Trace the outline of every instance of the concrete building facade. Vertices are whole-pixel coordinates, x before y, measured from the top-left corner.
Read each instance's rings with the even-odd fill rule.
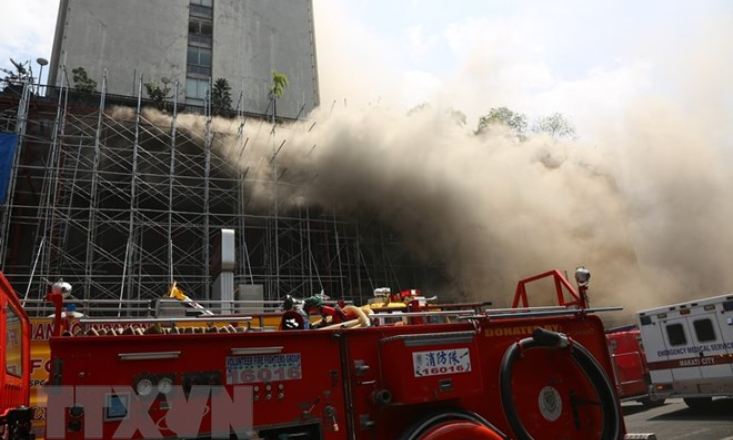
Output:
[[[61,0],[49,76],[49,86],[61,86],[67,76],[71,81],[73,68],[84,67],[90,78],[101,84],[105,69],[107,73],[107,89],[110,94],[137,96],[141,78],[143,83],[154,82],[162,87],[170,81],[171,90],[178,81],[179,102],[203,108],[211,82],[221,77],[230,84],[234,109],[241,102],[242,111],[267,114],[273,71],[284,73],[290,82],[277,106],[278,116],[293,118],[306,114],[320,104],[312,0]]]

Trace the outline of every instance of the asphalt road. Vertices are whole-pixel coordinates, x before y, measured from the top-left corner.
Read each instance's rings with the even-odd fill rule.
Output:
[[[661,407],[648,409],[639,404],[631,402],[621,404],[628,433],[655,433],[658,440],[733,440],[733,399],[728,399],[715,399],[711,409],[703,412],[697,412],[688,408],[681,399],[670,399]]]

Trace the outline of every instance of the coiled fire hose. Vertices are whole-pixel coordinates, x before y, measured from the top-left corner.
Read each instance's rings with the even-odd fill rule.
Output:
[[[577,342],[569,340],[566,335],[554,332],[542,328],[538,328],[533,331],[532,337],[523,339],[511,345],[506,351],[503,357],[500,369],[500,379],[501,401],[505,415],[513,431],[519,440],[534,440],[522,423],[516,410],[513,393],[512,376],[514,365],[524,350],[542,347],[563,350],[568,350],[570,355],[586,376],[599,399],[600,410],[603,416],[603,428],[600,440],[618,440],[621,428],[621,420],[615,397],[613,386],[601,366],[587,349]]]

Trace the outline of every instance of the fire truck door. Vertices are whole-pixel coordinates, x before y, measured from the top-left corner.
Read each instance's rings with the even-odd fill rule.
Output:
[[[701,392],[718,392],[723,391],[714,389],[706,390],[702,388],[711,386],[706,382],[710,381],[717,384],[712,386],[716,388],[720,386],[719,382],[728,379],[729,382],[733,382],[733,370],[730,362],[726,362],[733,351],[725,342],[726,330],[718,318],[720,314],[716,313],[715,306],[711,304],[692,310],[686,317],[692,338],[692,353],[698,357],[702,377]]]

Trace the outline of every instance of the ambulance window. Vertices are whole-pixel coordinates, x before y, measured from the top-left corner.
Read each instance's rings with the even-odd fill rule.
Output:
[[[18,315],[12,307],[6,306],[6,358],[5,367],[7,373],[17,377],[22,377],[22,369],[23,365],[22,360],[22,324]]]
[[[710,319],[701,319],[693,322],[694,327],[697,338],[699,342],[705,342],[712,341],[716,340],[716,337],[713,325]]]
[[[684,345],[687,343],[686,338],[682,324],[672,324],[666,326],[667,333],[671,346]]]

